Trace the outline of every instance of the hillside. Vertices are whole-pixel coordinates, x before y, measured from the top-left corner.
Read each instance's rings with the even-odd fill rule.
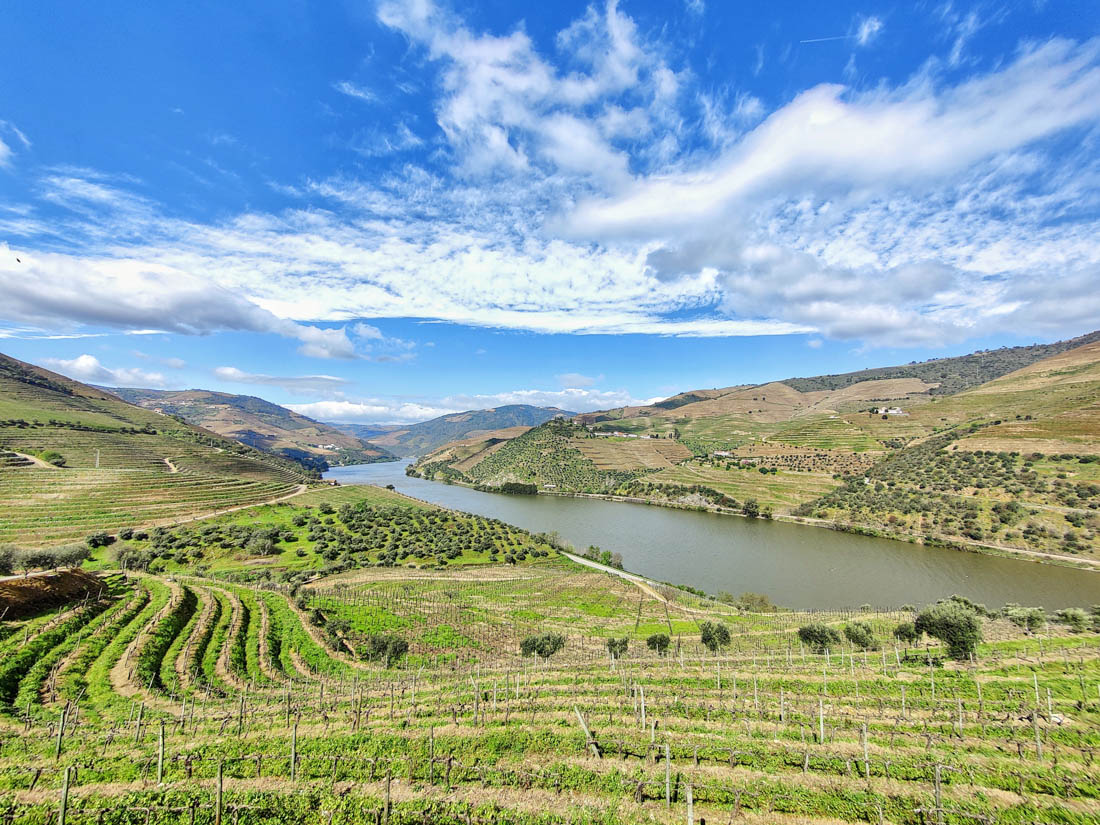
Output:
[[[959,597],[925,610],[908,607],[797,612],[777,610],[761,597],[716,600],[572,560],[539,537],[488,519],[427,508],[382,490],[336,488],[309,493],[310,500],[235,514],[207,524],[165,531],[133,548],[137,574],[108,573],[66,595],[53,577],[42,577],[49,607],[0,622],[0,715],[5,731],[0,777],[8,820],[20,823],[324,823],[412,825],[617,825],[722,822],[839,825],[843,823],[1095,823],[1099,616],[1077,609],[974,606]],[[970,629],[959,651],[924,633],[942,613],[966,618]],[[195,576],[199,556],[218,574]]]
[[[513,436],[444,446],[409,468],[412,474],[491,487],[510,482],[534,484],[544,492],[596,493],[651,501],[669,506],[718,508],[726,511],[802,519],[870,533],[918,539],[927,543],[1052,554],[1068,559],[1100,556],[1100,342],[1094,334],[1082,345],[1058,352],[952,395],[935,394],[939,386],[915,377],[888,377],[837,384],[835,388],[798,390],[784,382],[685,393],[653,406],[577,415],[572,425],[548,424]],[[1008,351],[999,368],[1035,352]]]
[[[558,416],[571,417],[573,413],[550,407],[539,407],[528,405],[508,405],[490,409],[473,410],[441,416],[431,420],[393,429],[379,435],[371,425],[333,424],[333,426],[362,437],[377,445],[402,456],[425,455],[449,443],[508,428],[537,426]]]
[[[124,402],[117,396],[0,354],[0,543],[47,545],[80,538],[99,530],[142,526],[283,497],[304,488],[309,479],[300,464],[276,457],[165,415]]]
[[[130,403],[149,409],[180,417],[187,422],[264,451],[283,456],[321,470],[330,465],[359,464],[393,460],[394,456],[382,448],[365,442],[353,435],[257,397],[202,390],[168,391],[134,388],[102,388]]]

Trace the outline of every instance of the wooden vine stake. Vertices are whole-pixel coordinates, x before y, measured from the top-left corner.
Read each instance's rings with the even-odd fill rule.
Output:
[[[578,707],[574,704],[574,710],[579,723],[585,735],[587,744],[593,755],[598,759],[601,757],[598,745],[592,736],[586,723]]]

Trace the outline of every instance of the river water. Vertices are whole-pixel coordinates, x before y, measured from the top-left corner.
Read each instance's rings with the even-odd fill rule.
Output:
[[[654,579],[701,588],[712,594],[725,590],[736,595],[748,591],[767,594],[776,604],[797,608],[853,607],[867,602],[879,607],[925,603],[957,593],[996,608],[1009,601],[1052,609],[1100,603],[1100,573],[848,534],[810,526],[607,501],[546,496],[508,496],[405,476],[405,461],[335,468],[324,475],[343,484],[392,484],[399,492],[450,508],[495,518],[535,532],[554,532],[581,550],[591,544],[622,554],[625,568]]]

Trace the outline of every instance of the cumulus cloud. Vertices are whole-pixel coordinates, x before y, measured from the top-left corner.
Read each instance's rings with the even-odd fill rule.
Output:
[[[43,364],[64,375],[82,382],[119,387],[164,387],[168,383],[162,373],[150,372],[135,368],[110,368],[102,364],[96,357],[89,354],[83,354],[74,359],[62,359],[50,358],[42,359]]]

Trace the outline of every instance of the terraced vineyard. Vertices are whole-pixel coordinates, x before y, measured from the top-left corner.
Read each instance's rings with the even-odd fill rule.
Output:
[[[95,531],[152,525],[282,498],[305,488],[308,478],[300,465],[259,452],[159,414],[130,405],[109,394],[0,355],[0,542],[39,547],[79,539]],[[22,456],[48,456],[50,461],[33,461]]]
[[[101,596],[0,627],[0,817],[19,823],[433,822],[452,823],[814,822],[1079,823],[1099,821],[1100,636],[1053,624],[1032,637],[1004,619],[987,619],[975,661],[944,664],[940,648],[897,649],[889,631],[909,612],[870,610],[836,613],[745,613],[668,588],[652,589],[553,557],[534,567],[457,571],[358,570],[291,592],[193,577],[106,576]],[[860,650],[844,644],[819,654],[802,647],[795,629],[813,620],[839,626],[857,619],[869,624],[880,650]],[[522,657],[519,641],[531,628],[562,633],[564,647],[547,659]],[[700,625],[707,620],[728,628],[732,642],[715,656],[699,647]],[[411,643],[388,667],[371,654],[371,640],[390,635]],[[664,656],[648,649],[643,639],[662,631],[672,638]],[[626,638],[627,652],[611,660],[606,641]]]

